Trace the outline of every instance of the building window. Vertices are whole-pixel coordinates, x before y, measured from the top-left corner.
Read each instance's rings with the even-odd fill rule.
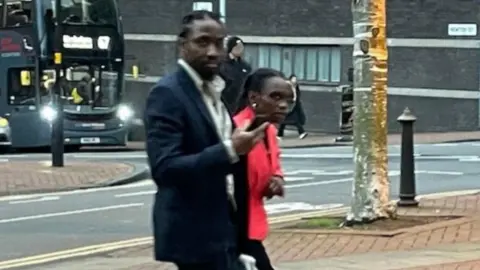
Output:
[[[336,83],[340,82],[341,64],[341,57],[340,48],[336,46],[298,46],[274,45],[246,44],[245,53],[245,60],[250,63],[253,68],[268,67],[282,71],[287,76],[295,73],[299,80],[309,82],[332,83]]]

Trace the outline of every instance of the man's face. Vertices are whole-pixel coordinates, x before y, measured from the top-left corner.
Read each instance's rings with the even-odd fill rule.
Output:
[[[226,35],[226,31],[223,25],[212,19],[206,18],[207,19],[194,21],[189,35],[181,41],[181,51],[184,59],[192,68],[196,70],[203,79],[207,80],[211,80],[214,76],[218,74],[219,66],[221,59],[224,53],[223,41]]]

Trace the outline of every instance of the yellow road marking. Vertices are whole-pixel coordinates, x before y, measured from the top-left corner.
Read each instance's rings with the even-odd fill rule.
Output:
[[[68,258],[90,255],[114,250],[119,249],[137,246],[150,243],[152,241],[152,237],[144,237],[142,238],[137,238],[128,240],[96,245],[89,246],[61,251],[39,255],[32,256],[16,259],[4,261],[0,262],[0,270],[7,269],[18,267],[23,267],[27,266],[40,264]]]
[[[55,261],[77,257],[81,257],[126,248],[144,245],[152,243],[153,239],[152,237],[144,237],[140,238],[136,238],[128,240],[114,242],[83,247],[38,255],[4,261],[0,261],[0,270],[43,264]],[[273,217],[269,219],[269,223],[274,224],[292,221],[311,216],[334,214],[343,212],[349,208],[344,207],[338,208],[326,210],[314,211],[300,213]]]

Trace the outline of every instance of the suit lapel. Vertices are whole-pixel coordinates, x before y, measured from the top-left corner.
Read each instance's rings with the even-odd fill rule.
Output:
[[[216,127],[213,120],[208,108],[207,108],[198,88],[196,86],[194,82],[186,72],[180,67],[178,72],[178,76],[180,84],[186,94],[196,106],[200,113],[207,122],[216,133]]]

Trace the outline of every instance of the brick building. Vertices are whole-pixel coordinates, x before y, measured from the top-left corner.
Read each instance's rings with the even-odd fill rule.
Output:
[[[474,1],[458,0],[453,1],[421,0],[412,1],[388,0],[389,74],[389,127],[391,131],[398,131],[397,117],[405,107],[409,107],[418,118],[416,131],[429,131],[473,130],[479,128],[479,89],[480,45],[476,27],[480,19],[480,5]],[[352,64],[352,42],[351,1],[279,0],[226,0],[226,20],[230,34],[241,36],[247,43],[247,59],[255,67],[266,66],[280,69],[287,74],[295,73],[302,80],[303,99],[308,118],[307,129],[334,133],[338,131],[340,107],[340,96],[336,87],[347,82],[347,70]],[[175,67],[176,53],[175,42],[181,16],[192,10],[193,0],[120,0],[127,42],[127,54],[131,57],[130,64],[137,63],[144,78],[127,81],[128,96],[140,114],[149,89],[158,78]],[[218,6],[217,0],[211,0],[215,10]],[[463,24],[456,27],[452,24]]]

